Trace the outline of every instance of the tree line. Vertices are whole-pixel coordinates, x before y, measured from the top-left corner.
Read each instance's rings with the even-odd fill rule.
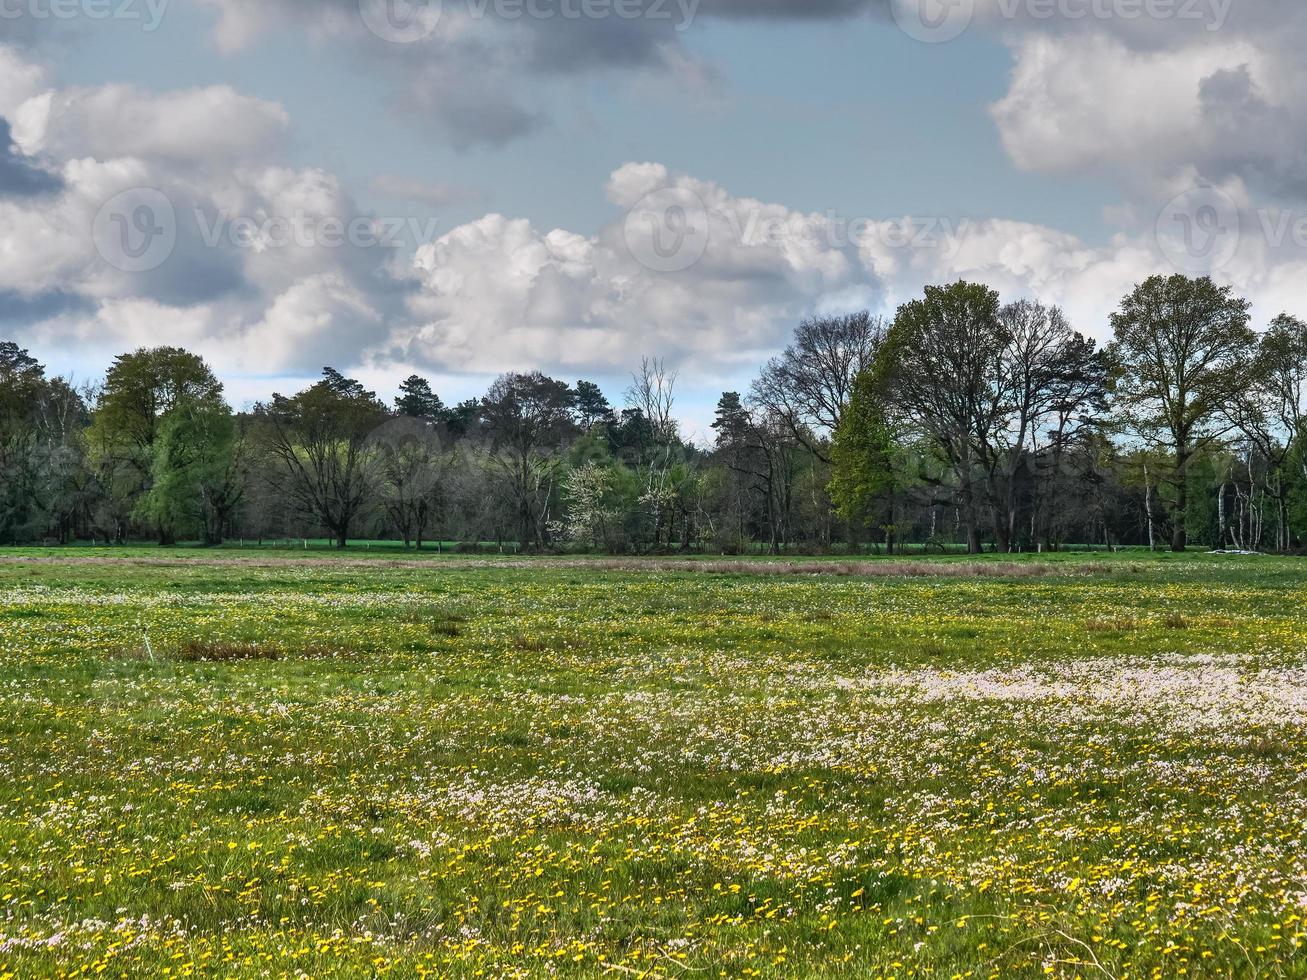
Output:
[[[643,360],[618,406],[593,382],[566,383],[537,372],[504,374],[479,398],[448,406],[419,375],[404,380],[392,405],[331,367],[310,387],[234,413],[213,370],[196,354],[172,347],[142,349],[116,357],[102,384],[77,388],[12,342],[0,343],[0,543],[263,540],[327,535],[343,547],[350,538],[387,538],[418,548],[436,541],[527,550],[746,552],[899,550],[907,546],[1009,551],[1132,545],[1185,549],[1191,540],[1227,549],[1295,551],[1307,537],[1307,324],[1287,314],[1255,332],[1247,301],[1207,278],[1149,278],[1123,299],[1112,320],[1113,341],[1102,347],[1074,330],[1060,309],[1031,300],[1003,303],[996,291],[969,281],[929,287],[889,320],[864,313],[806,319],[745,393],[725,392],[718,401],[711,446],[684,441],[675,416],[677,375],[658,359]]]

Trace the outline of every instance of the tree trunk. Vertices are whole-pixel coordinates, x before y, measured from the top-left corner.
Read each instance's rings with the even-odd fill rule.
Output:
[[[1226,502],[1226,486],[1223,482],[1219,489],[1218,504],[1218,547],[1224,549],[1226,545],[1227,529]]]
[[[1177,452],[1176,460],[1177,466],[1177,498],[1174,510],[1174,523],[1172,539],[1172,550],[1177,553],[1186,552],[1188,542],[1187,529],[1188,487],[1187,473],[1188,453],[1182,450]]]
[[[1156,551],[1156,542],[1153,515],[1152,492],[1152,485],[1146,462],[1143,467],[1145,482],[1145,502],[1148,540],[1150,552]]]
[[[1012,549],[1013,536],[1008,521],[1008,513],[999,513],[996,509],[994,513],[994,526],[997,550],[1002,553],[1009,553]]]

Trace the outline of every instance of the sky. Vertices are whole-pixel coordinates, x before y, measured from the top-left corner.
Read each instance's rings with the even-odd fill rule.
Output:
[[[1250,298],[1259,326],[1281,312],[1307,313],[1307,26],[1302,0],[0,0],[0,336],[29,348],[52,372],[94,382],[118,352],[172,343],[202,353],[223,380],[235,407],[305,386],[330,364],[389,397],[410,372],[427,376],[448,403],[481,394],[499,372],[534,369],[599,382],[616,404],[641,358],[658,356],[679,373],[679,410],[688,438],[706,438],[718,394],[746,387],[804,317],[866,308],[887,317],[926,286],[965,278],[1062,307],[1080,332],[1106,341],[1110,314],[1131,286],[1156,273],[1210,274]]]

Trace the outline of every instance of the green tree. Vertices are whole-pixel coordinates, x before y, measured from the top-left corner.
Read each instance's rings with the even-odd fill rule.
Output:
[[[520,546],[542,548],[546,545],[550,505],[558,488],[563,449],[577,431],[573,420],[574,394],[568,385],[537,372],[526,374],[506,374],[497,379],[482,401],[482,420],[485,427],[486,459],[499,475],[516,511]]]
[[[471,398],[458,403],[454,407],[447,410],[445,420],[446,429],[451,437],[455,439],[460,439],[474,433],[480,421],[482,412],[482,400],[477,398]]]
[[[256,408],[265,447],[280,464],[286,493],[298,511],[331,532],[340,548],[345,548],[350,531],[374,495],[377,453],[370,437],[389,416],[385,406],[359,383],[329,368],[324,370],[324,379],[290,398],[275,393],[270,404]]]
[[[877,358],[876,369],[891,400],[890,408],[935,447],[947,463],[956,482],[960,514],[965,528],[968,552],[980,552],[977,481],[984,454],[981,447],[993,442],[995,427],[1000,424],[1007,401],[1001,382],[1001,364],[1009,339],[1000,317],[999,294],[985,286],[961,281],[944,287],[927,286],[924,297],[901,306]]]
[[[395,411],[401,416],[433,422],[443,421],[447,413],[446,408],[439,396],[434,393],[428,381],[420,376],[412,375],[400,385],[400,396],[395,399]]]
[[[1163,449],[1169,458],[1170,508],[1173,551],[1187,550],[1191,463],[1211,449],[1234,427],[1227,412],[1253,380],[1251,369],[1256,349],[1256,337],[1249,325],[1249,303],[1206,277],[1197,279],[1176,275],[1150,278],[1125,297],[1118,312],[1111,317],[1115,338],[1110,355],[1119,373],[1115,395],[1121,418],[1148,446]]]
[[[141,502],[140,513],[158,525],[178,530],[197,530],[206,545],[221,544],[224,533],[243,497],[244,491],[242,443],[230,408],[220,400],[184,397],[163,417],[153,448],[152,483]]]
[[[874,522],[877,516],[884,517],[879,526],[884,530],[889,548],[893,551],[894,525],[893,501],[897,483],[895,471],[895,439],[886,414],[876,377],[871,371],[864,371],[855,379],[850,400],[834,436],[831,448],[832,476],[828,491],[841,516],[852,524],[865,526]]]
[[[13,342],[1,342],[0,347],[0,540],[14,541],[17,537],[31,532],[31,523],[37,516],[38,461],[41,441],[40,407],[48,387],[43,366],[26,351]]]
[[[143,496],[150,491],[155,473],[155,446],[167,415],[181,402],[221,405],[223,387],[206,363],[198,356],[176,347],[142,349],[118,357],[111,366],[95,409],[90,440],[98,463],[123,512],[132,513]],[[166,522],[155,523],[161,545],[175,541],[175,528]]]
[[[575,414],[578,423],[583,430],[587,431],[599,424],[613,424],[615,420],[614,410],[599,386],[589,381],[579,380],[575,388]]]

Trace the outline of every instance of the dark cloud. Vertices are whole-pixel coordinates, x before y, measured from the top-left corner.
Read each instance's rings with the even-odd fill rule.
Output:
[[[4,118],[0,117],[0,197],[29,197],[56,192],[64,185],[59,177],[40,168],[29,158],[23,155],[13,140],[10,125]]]
[[[84,297],[61,291],[51,291],[32,296],[25,296],[14,291],[0,290],[0,323],[6,326],[23,325],[39,322],[62,314],[91,311],[95,305]]]
[[[1301,199],[1307,195],[1307,157],[1297,136],[1301,131],[1301,112],[1295,113],[1290,106],[1272,104],[1258,88],[1247,64],[1236,68],[1218,71],[1202,81],[1199,90],[1199,103],[1204,130],[1209,134],[1208,156],[1202,161],[1206,175],[1215,179],[1238,175],[1274,196]]]
[[[673,67],[682,61],[684,33],[701,19],[831,20],[887,11],[889,0],[641,0],[641,14],[616,14],[579,18],[576,0],[532,0],[530,16],[520,0],[505,4],[490,0],[442,0],[444,22],[474,14],[479,20],[451,35],[435,29],[430,36],[410,43],[394,44],[372,34],[360,13],[358,0],[266,0],[258,9],[264,27],[280,24],[328,25],[356,44],[358,52],[375,68],[392,76],[398,92],[393,104],[399,113],[416,112],[445,133],[456,148],[498,147],[529,134],[547,124],[549,113],[539,86],[550,78],[598,71]],[[244,0],[213,0],[214,7],[231,12],[236,21],[250,20],[251,10]]]
[[[500,147],[514,140],[528,135],[542,126],[546,120],[543,114],[523,104],[508,83],[483,74],[481,85],[470,87],[460,81],[472,69],[459,67],[467,60],[459,56],[417,65],[408,80],[409,87],[400,97],[404,108],[411,108],[443,131],[456,149],[463,150],[478,147]]]

